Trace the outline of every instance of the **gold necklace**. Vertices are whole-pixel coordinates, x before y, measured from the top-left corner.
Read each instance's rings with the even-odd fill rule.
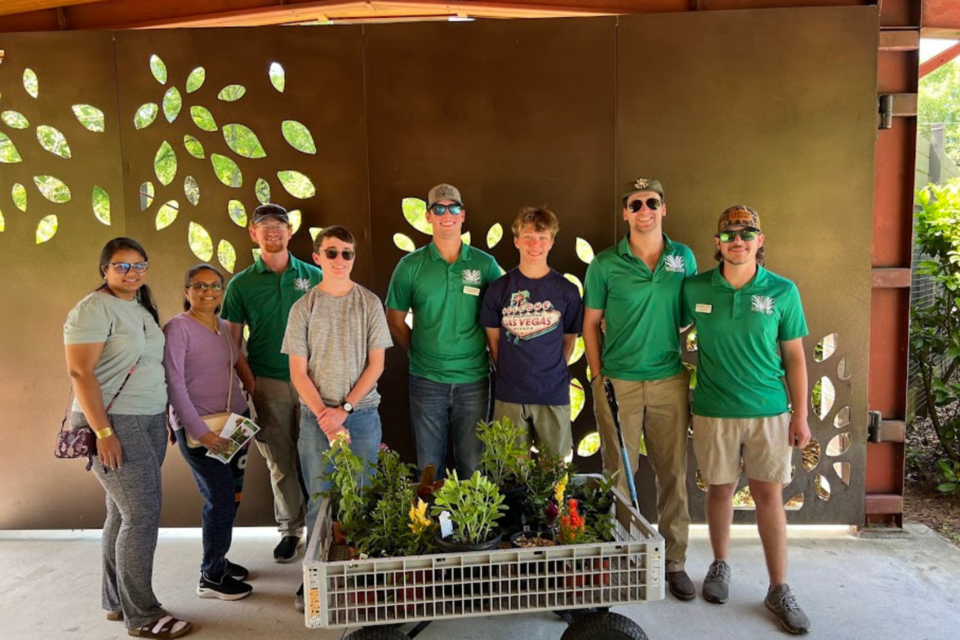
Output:
[[[221,333],[219,323],[214,316],[214,325],[212,326],[201,316],[193,311],[192,307],[188,312],[193,317],[199,322],[209,329],[214,332],[218,335]]]

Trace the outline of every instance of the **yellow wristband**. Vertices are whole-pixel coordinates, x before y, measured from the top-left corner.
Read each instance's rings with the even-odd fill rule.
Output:
[[[95,431],[96,439],[103,439],[114,435],[112,428],[108,427],[100,430]]]

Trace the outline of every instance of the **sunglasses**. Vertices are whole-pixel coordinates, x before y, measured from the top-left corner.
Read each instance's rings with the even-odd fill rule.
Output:
[[[213,283],[211,284],[200,282],[186,286],[189,288],[193,289],[196,291],[203,292],[210,291],[219,292],[223,290],[223,285],[219,283]]]
[[[760,233],[759,230],[751,228],[744,228],[744,229],[729,231],[725,231],[718,234],[718,237],[722,243],[729,243],[734,241],[738,237],[745,241],[751,241],[757,238]]]
[[[434,204],[429,210],[435,215],[444,215],[448,212],[452,215],[460,215],[463,210],[463,206],[459,204],[444,205],[440,204]]]
[[[137,273],[143,273],[147,271],[148,267],[148,262],[142,262],[131,263],[125,262],[114,262],[108,263],[120,274],[125,274],[132,270]]]
[[[328,260],[335,260],[338,255],[342,255],[343,259],[347,261],[354,259],[355,255],[355,251],[351,250],[347,250],[339,251],[335,249],[326,249],[322,251]]]
[[[635,213],[641,210],[642,206],[645,204],[647,208],[653,211],[659,210],[662,204],[660,199],[651,197],[646,199],[639,199],[631,201],[627,206],[630,211]]]

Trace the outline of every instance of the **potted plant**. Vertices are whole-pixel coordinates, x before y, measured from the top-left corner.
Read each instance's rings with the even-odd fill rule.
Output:
[[[479,465],[481,471],[502,492],[507,510],[500,527],[508,534],[522,529],[525,497],[527,492],[526,479],[529,468],[529,445],[523,428],[515,424],[507,417],[489,423],[482,421],[478,425],[478,437],[484,446]]]
[[[525,476],[527,491],[525,498],[525,510],[527,523],[532,530],[539,531],[545,531],[552,527],[557,516],[557,510],[548,507],[552,504],[557,507],[555,500],[556,488],[561,479],[576,473],[575,467],[558,456],[545,453],[541,453],[528,461]]]
[[[497,522],[504,514],[503,497],[496,485],[478,471],[468,480],[460,480],[455,471],[451,472],[441,488],[435,494],[435,501],[430,513],[442,520],[448,517],[452,525],[452,532],[448,538],[444,538],[439,530],[434,539],[440,549],[453,552],[498,549],[502,535],[496,528]]]
[[[344,437],[337,437],[331,444],[331,448],[323,454],[323,461],[331,470],[327,476],[331,483],[330,489],[321,494],[331,502],[335,543],[345,545],[349,545],[364,535],[364,521],[365,507],[360,480],[364,467],[364,461],[352,452]]]

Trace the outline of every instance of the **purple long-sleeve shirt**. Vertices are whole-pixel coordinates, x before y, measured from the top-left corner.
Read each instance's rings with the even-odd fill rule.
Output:
[[[242,395],[238,377],[230,366],[230,348],[227,343],[229,331],[225,323],[218,318],[221,330],[218,335],[184,313],[171,319],[164,328],[166,339],[163,364],[165,369],[170,407],[171,423],[175,430],[185,429],[190,436],[198,439],[210,431],[200,417],[225,411],[228,394],[228,380],[233,386],[230,411],[241,415],[249,408]],[[234,362],[237,353],[234,347]]]

